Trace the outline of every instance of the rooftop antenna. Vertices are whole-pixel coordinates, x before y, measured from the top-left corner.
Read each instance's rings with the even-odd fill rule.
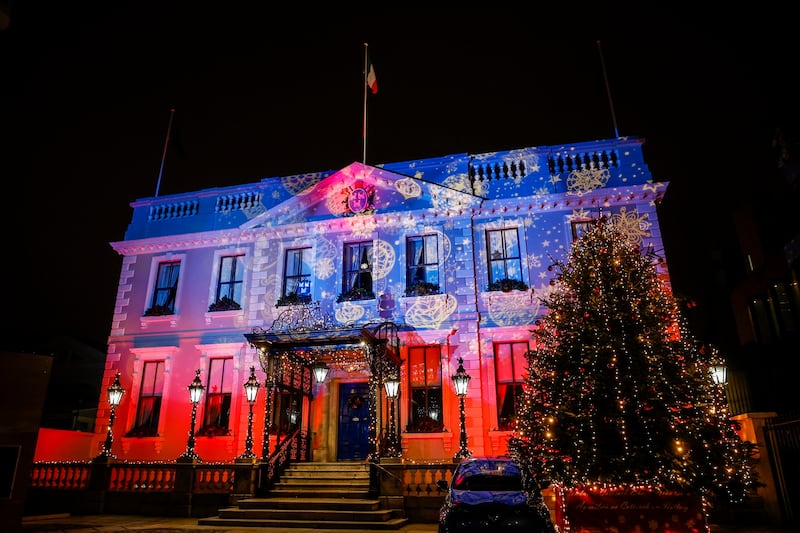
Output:
[[[619,133],[612,99],[607,75],[606,73],[606,69],[600,40],[597,40],[598,51],[599,51],[602,69],[610,108],[614,130],[615,137],[619,138]]]

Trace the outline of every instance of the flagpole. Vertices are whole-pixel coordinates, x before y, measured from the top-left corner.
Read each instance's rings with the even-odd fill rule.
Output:
[[[597,39],[597,44],[599,52],[603,74],[607,92],[610,108],[614,129],[615,137],[619,138],[619,133],[618,131],[616,118],[613,105],[613,101],[611,95],[604,59],[601,46],[601,41]]]
[[[363,113],[362,136],[362,164],[366,164],[366,145],[367,123],[367,110],[368,68],[369,68],[368,61],[368,43],[364,42],[364,79],[363,88],[364,92],[363,97]]]
[[[158,197],[165,161],[168,146],[169,142],[175,109],[171,107],[169,122],[162,154],[162,157],[159,171],[157,185],[154,197]]]

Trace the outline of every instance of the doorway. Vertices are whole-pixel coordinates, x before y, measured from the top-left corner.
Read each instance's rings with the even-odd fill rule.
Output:
[[[370,426],[369,387],[366,382],[360,383],[343,383],[339,385],[338,433],[337,448],[337,460],[345,461],[364,460],[368,457],[370,449],[369,442],[369,434]]]

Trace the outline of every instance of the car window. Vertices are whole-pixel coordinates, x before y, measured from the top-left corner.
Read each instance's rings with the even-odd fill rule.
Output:
[[[456,476],[452,487],[458,490],[483,491],[518,491],[522,490],[521,478],[516,475],[483,475],[479,474],[468,476]]]

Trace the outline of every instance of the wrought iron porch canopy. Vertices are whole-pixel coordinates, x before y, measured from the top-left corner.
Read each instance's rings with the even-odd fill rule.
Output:
[[[342,358],[359,359],[371,369],[376,358],[382,361],[382,366],[388,363],[399,368],[400,362],[399,338],[397,334],[397,326],[392,322],[371,323],[363,325],[337,325],[329,318],[321,315],[318,302],[313,302],[305,305],[291,306],[280,314],[269,329],[255,328],[253,332],[245,335],[250,345],[258,349],[260,354],[279,354],[288,358],[294,363],[309,366],[319,361],[342,364]]]

